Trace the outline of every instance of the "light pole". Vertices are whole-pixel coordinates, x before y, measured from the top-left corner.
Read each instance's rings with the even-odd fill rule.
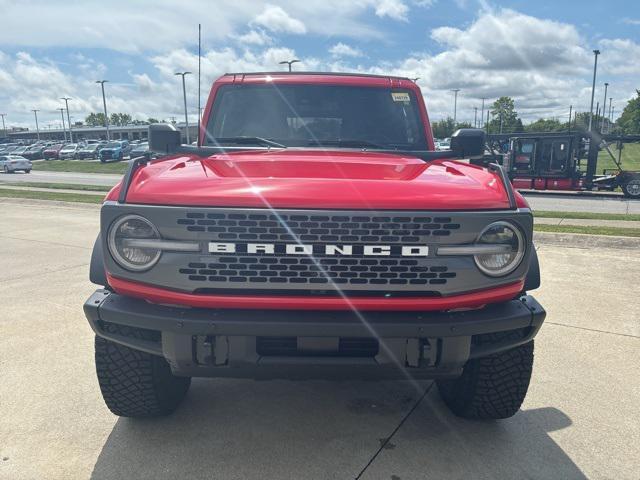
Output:
[[[185,76],[192,73],[187,71],[188,72],[176,72],[175,75],[178,76],[178,75],[182,77],[183,93],[184,106],[184,110],[186,130],[186,143],[190,145],[189,127],[187,110],[186,91]]]
[[[36,125],[37,135],[37,139],[40,140],[39,131],[39,127],[38,123],[37,112],[40,111],[36,109],[32,109],[32,110],[34,113]]]
[[[477,114],[478,108],[476,107],[474,107],[474,128],[477,128]]]
[[[72,100],[71,99],[70,97],[63,97],[60,99],[65,101],[67,115],[67,119],[69,134],[69,138],[71,143],[73,143],[73,139],[71,125],[70,117],[69,115],[68,100]]]
[[[597,70],[597,62],[600,51],[596,49],[597,50],[593,50],[594,56],[594,66],[593,77],[592,88],[590,108],[590,112],[588,130],[590,133],[592,129],[593,111],[593,107],[595,91],[596,76]]]
[[[605,121],[606,113],[605,115],[606,110],[607,96],[607,90],[609,85],[610,84],[606,82],[604,83],[605,87],[604,100],[602,110],[602,112],[601,133],[604,132]]]
[[[64,116],[64,108],[60,108],[56,110],[59,110],[61,113],[62,125],[64,137],[64,140],[66,143],[67,139],[66,130]]]
[[[568,128],[569,132],[571,132],[571,128],[572,112],[572,105],[570,105],[569,113],[569,117]]]
[[[6,137],[7,135],[7,133],[5,123],[5,118],[6,114],[2,113],[0,113],[0,117],[2,117],[3,132],[3,136]]]
[[[292,70],[292,64],[300,62],[301,61],[297,59],[293,59],[288,61],[282,61],[278,63],[282,65],[287,64],[288,66],[288,71],[291,72]]]
[[[612,108],[612,97],[610,97],[609,100],[609,109],[608,116],[610,123],[612,120],[612,114],[611,116]]]
[[[484,106],[486,98],[487,97],[482,97],[481,115],[480,122],[482,123],[484,119]]]
[[[454,127],[455,128],[457,121],[456,123],[457,115],[457,101],[458,91],[459,93],[460,89],[453,89],[450,91],[454,92],[454,115],[453,119]]]
[[[110,141],[109,124],[107,110],[106,103],[104,87],[104,83],[108,82],[108,80],[99,80],[94,83],[98,83],[101,84],[102,95],[103,99],[104,115],[104,120],[105,124],[107,141]]]

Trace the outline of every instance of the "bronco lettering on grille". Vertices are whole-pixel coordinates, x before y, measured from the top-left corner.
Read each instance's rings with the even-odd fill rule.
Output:
[[[429,253],[429,247],[425,245],[413,245],[409,246],[397,245],[357,245],[315,244],[304,244],[290,243],[286,244],[258,243],[235,243],[209,242],[208,247],[209,253],[226,254],[238,253],[242,254],[293,255],[347,256],[353,255],[370,256],[392,256],[415,257],[427,257]]]

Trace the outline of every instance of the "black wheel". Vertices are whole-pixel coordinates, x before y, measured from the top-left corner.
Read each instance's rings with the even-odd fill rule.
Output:
[[[12,172],[5,164],[4,168],[4,172],[7,174],[12,173]]]
[[[106,160],[104,159],[100,159],[101,164],[102,163],[106,163]]]
[[[622,189],[625,197],[629,198],[640,199],[640,177],[635,177],[637,178],[632,178],[622,185]]]
[[[525,344],[507,351],[468,361],[464,368],[462,376],[458,378],[437,380],[440,396],[451,411],[458,416],[473,419],[503,419],[513,416],[519,409],[526,395],[532,374],[534,343],[531,341]],[[474,343],[478,344],[495,343],[505,339],[505,335],[520,334],[517,332],[501,332],[474,337]]]
[[[95,341],[95,358],[97,375],[103,398],[107,406],[115,415],[127,417],[152,417],[168,415],[177,408],[186,395],[192,380],[188,377],[178,377],[173,375],[165,358],[129,348],[96,336]],[[123,335],[151,340],[156,332],[110,324],[104,327]]]
[[[28,169],[24,171],[26,172],[24,173],[29,174],[31,171],[31,169]]]

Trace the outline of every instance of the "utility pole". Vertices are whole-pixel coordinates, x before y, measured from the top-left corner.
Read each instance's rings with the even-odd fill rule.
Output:
[[[63,97],[60,99],[65,101],[67,116],[67,120],[69,132],[69,138],[71,143],[73,143],[73,139],[71,125],[70,117],[69,115],[68,100],[72,100],[71,99],[70,97]]]
[[[459,89],[454,89],[450,90],[454,93],[454,115],[453,119],[454,123],[454,128],[456,127],[457,121],[457,100],[458,92],[461,90]]]
[[[597,70],[597,62],[600,51],[596,49],[597,50],[593,50],[594,56],[594,68],[593,75],[592,90],[591,97],[590,112],[588,130],[590,133],[592,129],[593,111],[593,107],[595,91],[595,87]]]
[[[572,114],[572,105],[570,105],[569,116],[568,128],[569,132],[571,132],[571,128]]]
[[[504,112],[500,111],[500,129],[499,133],[502,134],[503,132],[503,113]]]
[[[37,134],[37,139],[40,140],[39,131],[39,127],[38,123],[37,112],[40,110],[34,109],[31,110],[34,112],[36,126]]]
[[[477,128],[477,116],[478,108],[476,107],[474,107],[474,128]]]
[[[602,114],[601,133],[605,132],[604,131],[605,121],[606,114],[605,116],[606,109],[607,97],[607,90],[609,85],[610,84],[606,82],[604,83],[605,87],[604,100],[602,110]]]
[[[481,124],[484,118],[484,106],[486,98],[487,97],[482,97],[481,116]]]
[[[488,135],[489,131],[489,120],[490,110],[487,110],[486,122],[485,124],[486,132]]]
[[[59,110],[61,114],[63,132],[64,138],[65,143],[67,140],[66,130],[64,116],[64,108],[60,108],[56,110]]]
[[[3,133],[3,137],[6,137],[7,135],[7,133],[5,123],[5,118],[6,114],[4,113],[0,113],[0,117],[2,117]]]
[[[104,87],[104,83],[108,83],[108,80],[99,80],[94,83],[98,83],[101,84],[102,95],[103,99],[104,117],[104,122],[105,124],[107,141],[110,141],[109,123],[107,111],[105,94]]]
[[[291,72],[292,70],[292,64],[300,62],[301,61],[297,59],[293,59],[288,61],[287,60],[279,62],[279,64],[283,65],[286,64],[288,65],[288,71]]]
[[[186,127],[186,143],[190,145],[189,127],[187,110],[186,91],[185,76],[192,73],[187,71],[185,72],[176,72],[175,75],[182,77],[183,93],[184,107],[185,123]]]

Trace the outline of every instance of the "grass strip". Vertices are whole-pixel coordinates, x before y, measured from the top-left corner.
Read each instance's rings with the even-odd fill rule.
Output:
[[[40,171],[72,172],[85,173],[100,173],[121,174],[125,172],[128,165],[128,161],[114,162],[110,163],[92,162],[73,160],[52,160],[48,161],[37,162],[33,163],[33,171]]]
[[[558,225],[544,225],[538,224],[534,226],[534,231],[558,233],[573,233],[595,235],[617,236],[636,237],[640,237],[640,229],[632,228],[607,227],[601,226],[580,226]]]
[[[534,213],[534,217],[542,218],[575,219],[585,219],[608,220],[636,221],[640,221],[640,214],[618,214],[606,213],[584,212],[573,212],[551,211],[536,211]]]
[[[0,186],[0,197],[9,198],[19,198],[44,200],[61,201],[83,203],[91,203],[98,204],[102,203],[104,199],[104,195],[94,195],[59,192],[49,192],[26,190],[22,190],[2,189]]]
[[[0,182],[0,188],[4,185],[10,186],[55,189],[74,190],[85,191],[106,192],[110,191],[112,187],[99,185],[71,184],[63,183],[33,182]]]

